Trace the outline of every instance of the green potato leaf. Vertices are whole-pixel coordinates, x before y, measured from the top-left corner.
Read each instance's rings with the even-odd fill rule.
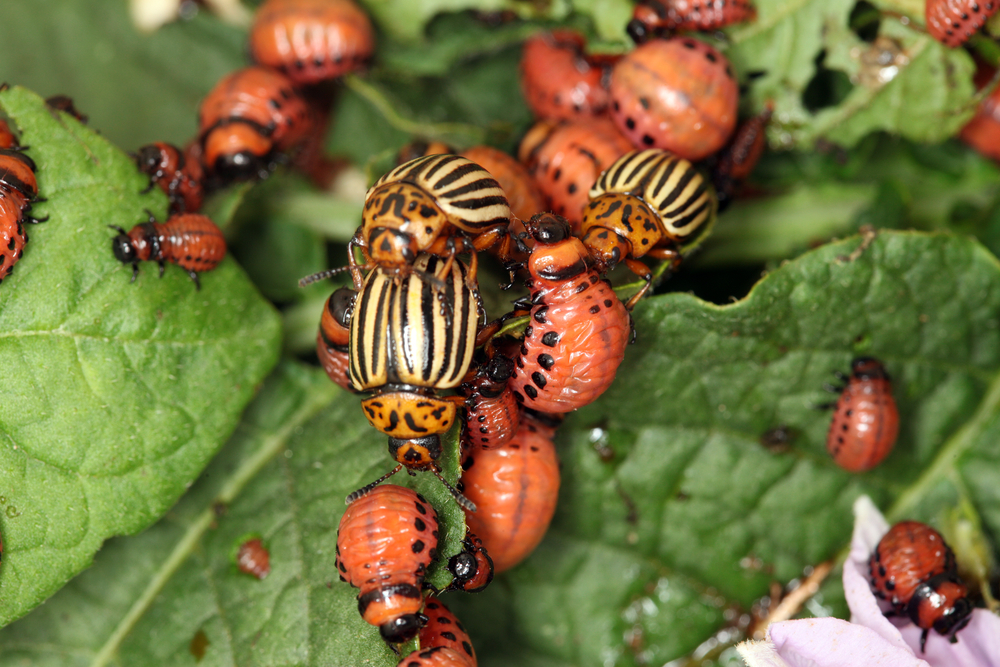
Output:
[[[6,373],[0,389],[0,487],[5,507],[0,524],[4,542],[3,566],[0,570],[0,626],[24,615],[88,565],[104,540],[114,535],[136,533],[155,521],[179,498],[231,432],[256,387],[277,360],[281,321],[231,259],[201,277],[202,289],[198,292],[186,272],[171,263],[160,281],[155,264],[144,264],[135,283],[130,285],[131,267],[121,264],[111,252],[112,224],[128,229],[147,218],[144,208],[163,213],[166,199],[159,189],[142,196],[147,179],[138,173],[132,160],[91,130],[62,113],[51,112],[35,94],[16,87],[0,94],[0,106],[15,121],[37,167],[40,193],[47,201],[35,205],[35,213],[50,219],[32,227],[23,257],[0,287],[0,361]]]

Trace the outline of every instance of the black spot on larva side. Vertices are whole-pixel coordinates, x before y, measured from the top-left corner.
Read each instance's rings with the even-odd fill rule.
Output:
[[[610,299],[605,299],[604,303],[605,307],[607,307],[609,308],[613,306],[613,301]]]
[[[413,553],[418,554],[424,550],[425,546],[424,542],[421,540],[416,540],[411,547]]]
[[[524,392],[529,398],[533,399],[537,399],[537,390],[533,386],[525,384],[524,388]]]
[[[550,331],[543,335],[541,340],[543,344],[549,347],[554,347],[558,343],[559,339],[559,335],[554,331]]]
[[[537,371],[531,375],[531,377],[533,382],[540,388],[544,388],[547,384],[547,380],[543,374]]]
[[[627,117],[625,123],[628,129],[630,130],[634,130],[636,124],[633,118],[629,117]]]
[[[422,532],[422,531],[426,530],[426,523],[418,517],[414,520],[414,524],[417,530]]]
[[[650,135],[646,134],[642,136],[641,140],[644,145],[648,146],[652,146],[654,143],[654,139]]]
[[[426,515],[427,511],[425,506],[418,502],[415,505],[415,506],[417,510],[420,514]]]
[[[600,311],[600,306],[598,305],[593,305],[589,310],[590,313],[595,315],[599,313]]]
[[[550,355],[544,353],[537,356],[537,361],[542,368],[549,370],[554,366],[555,362],[554,358]]]

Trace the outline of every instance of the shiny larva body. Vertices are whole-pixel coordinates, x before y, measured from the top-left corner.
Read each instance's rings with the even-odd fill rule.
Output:
[[[374,264],[385,269],[406,272],[418,253],[426,252],[451,258],[463,250],[473,251],[473,261],[470,265],[470,284],[475,282],[475,251],[484,250],[500,242],[508,246],[507,229],[511,220],[511,210],[505,194],[497,180],[478,164],[458,155],[436,154],[416,158],[390,171],[377,181],[367,192],[362,217],[362,225],[351,242],[351,247],[360,247]],[[354,271],[356,285],[359,274]],[[355,255],[351,252],[352,267]]]
[[[24,227],[25,223],[36,223],[44,221],[31,215],[32,204],[38,201],[38,186],[35,172],[37,168],[34,162],[26,155],[14,148],[0,150],[0,281],[11,273],[16,263],[21,259],[28,236]]]
[[[333,79],[364,67],[371,57],[374,47],[374,38],[371,24],[366,14],[351,0],[267,0],[256,12],[249,36],[250,53],[256,63],[282,71],[296,85],[312,84]]]
[[[929,526],[915,521],[905,521],[896,524],[883,536],[869,560],[870,585],[876,596],[891,603],[897,615],[909,617],[916,625],[924,630],[921,639],[922,651],[929,630],[933,629],[955,641],[955,634],[967,624],[972,610],[965,586],[957,576],[955,555],[939,533]]]
[[[115,256],[119,261],[133,266],[133,282],[138,274],[140,261],[157,261],[160,266],[160,277],[163,275],[164,261],[176,264],[185,270],[200,290],[198,273],[212,270],[221,262],[226,253],[226,243],[221,231],[209,217],[199,214],[182,214],[173,216],[163,223],[157,223],[151,218],[149,222],[137,225],[127,232],[123,228],[114,227],[120,233],[113,240],[112,246]]]
[[[664,148],[692,161],[701,160],[722,148],[733,134],[737,119],[738,87],[728,60],[719,51],[697,40],[684,37],[647,42],[624,56],[614,67],[611,77],[611,115],[620,131],[628,137],[636,148]]]
[[[466,496],[478,506],[475,513],[466,512],[466,520],[470,530],[479,536],[491,556],[496,574],[510,569],[525,559],[541,541],[555,512],[560,482],[559,466],[553,442],[555,428],[527,414],[522,417],[516,437],[505,446],[490,450],[477,448],[467,453],[463,465],[462,482]]]
[[[423,611],[428,620],[419,633],[420,647],[424,649],[435,647],[446,647],[454,650],[466,658],[469,662],[470,667],[476,667],[477,661],[475,652],[468,634],[463,625],[451,611],[438,598],[428,598]]]
[[[379,627],[381,635],[387,642],[402,643],[416,636],[422,623],[419,613],[423,603],[421,589],[427,569],[437,556],[439,529],[436,511],[423,497],[410,489],[385,483],[373,489],[350,504],[341,519],[338,530],[336,566],[344,580],[359,590],[359,612],[366,622]]]
[[[544,213],[528,223],[536,242],[527,264],[532,283],[530,320],[515,364],[514,373],[509,383],[519,401],[526,407],[543,412],[559,414],[575,410],[592,402],[609,388],[624,357],[624,351],[632,336],[631,316],[608,283],[586,265],[590,254],[581,241],[571,236],[564,220]]]
[[[357,293],[348,288],[339,288],[328,299],[323,311],[317,337],[317,355],[325,372],[337,385],[348,391],[354,391],[349,378],[349,356],[350,322]]]
[[[463,542],[463,550],[449,560],[448,568],[454,577],[449,589],[458,590],[473,593],[481,592],[492,582],[494,575],[494,564],[492,559],[480,538],[470,531]]]
[[[532,127],[522,140],[517,158],[525,165],[549,203],[550,210],[566,218],[575,230],[579,229],[584,209],[588,201],[588,192],[602,171],[623,155],[633,149],[630,142],[609,119],[603,117],[560,124],[543,121]]]
[[[253,66],[239,70],[221,79],[202,101],[199,112],[199,138],[203,153],[203,164],[215,179],[223,181],[266,176],[284,154],[298,148],[309,137],[315,126],[315,118],[309,106],[287,77],[280,73],[263,67]]]
[[[730,143],[718,155],[718,160],[712,174],[713,181],[719,200],[720,211],[730,203],[736,189],[752,172],[761,158],[766,147],[766,128],[773,114],[774,104],[769,101],[758,115],[748,119],[739,125]]]
[[[598,271],[605,272],[623,260],[636,274],[649,281],[652,275],[647,266],[637,260],[647,255],[679,264],[682,248],[708,234],[715,223],[718,201],[714,188],[691,162],[666,150],[651,149],[627,153],[605,170],[589,192],[590,200],[585,208],[581,229],[583,242],[591,253]]]
[[[928,33],[937,40],[952,48],[958,47],[964,43],[985,24],[986,20],[1000,9],[1000,2],[993,0],[925,0],[925,19]]]
[[[17,147],[17,141],[15,136],[8,125],[4,120],[0,119],[0,149],[11,149]]]
[[[514,436],[519,422],[520,414],[518,403],[508,381],[514,373],[514,363],[506,357],[498,353],[483,367],[471,381],[463,384],[460,390],[466,398],[466,427],[462,437],[464,446],[475,445],[486,448],[494,448],[504,445]]]
[[[994,160],[1000,160],[1000,87],[993,90],[979,105],[976,115],[963,127],[959,135],[961,140],[982,154]],[[994,73],[991,69],[982,73],[982,78],[988,81]],[[977,73],[977,85],[980,77]]]
[[[643,43],[652,35],[677,31],[713,31],[735,23],[753,20],[756,16],[756,10],[752,3],[746,0],[640,0],[633,12],[633,19],[625,29],[637,44]]]
[[[591,62],[585,55],[586,39],[574,30],[560,29],[535,35],[525,42],[520,66],[521,85],[525,100],[537,119],[564,120],[598,116],[605,112],[609,103],[607,83],[610,68],[607,64]]]
[[[270,553],[259,538],[252,538],[241,544],[236,555],[237,566],[240,571],[262,580],[270,573]]]
[[[466,656],[456,650],[443,646],[428,648],[423,648],[413,652],[404,658],[398,663],[397,667],[475,667],[474,663],[470,662]]]
[[[204,197],[203,186],[204,172],[199,159],[191,160],[177,147],[165,142],[157,142],[140,148],[136,155],[136,161],[139,171],[150,177],[150,187],[157,186],[167,195],[170,203],[170,212],[193,213],[200,209]]]
[[[898,432],[899,418],[890,379],[882,364],[874,359],[865,357],[856,359],[852,362],[852,373],[836,405],[827,438],[827,449],[834,461],[841,467],[851,472],[862,472],[873,468],[886,458],[894,446]]]

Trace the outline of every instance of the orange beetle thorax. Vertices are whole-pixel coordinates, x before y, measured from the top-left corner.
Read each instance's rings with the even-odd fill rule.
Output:
[[[373,261],[381,266],[396,266],[412,263],[421,248],[428,248],[448,224],[448,218],[433,198],[421,188],[409,183],[391,183],[380,187],[369,196],[364,209],[363,236],[367,241],[369,253]]]

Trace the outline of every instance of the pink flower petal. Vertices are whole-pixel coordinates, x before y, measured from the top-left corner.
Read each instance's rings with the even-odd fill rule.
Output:
[[[792,667],[840,667],[851,665],[870,667],[930,667],[926,662],[915,657],[907,647],[896,647],[870,628],[834,618],[820,618],[779,622],[771,625],[767,635],[773,643],[778,654]]]
[[[968,625],[956,634],[958,641],[953,644],[945,637],[932,630],[928,635],[925,653],[922,657],[935,667],[1000,667],[1000,618],[986,609],[974,609]],[[916,654],[920,655],[919,648],[921,629],[911,623],[900,629],[903,638],[913,649]]]

